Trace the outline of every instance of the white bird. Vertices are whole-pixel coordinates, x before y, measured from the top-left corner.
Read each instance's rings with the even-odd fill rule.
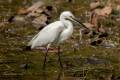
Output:
[[[83,27],[85,27],[81,22],[77,21],[73,14],[69,11],[66,11],[62,12],[60,16],[60,20],[58,21],[56,21],[48,25],[41,30],[38,34],[34,36],[32,40],[28,43],[28,46],[30,46],[32,50],[33,49],[37,47],[39,47],[45,45],[47,46],[47,51],[45,55],[44,66],[42,67],[45,67],[46,59],[48,51],[49,48],[51,44],[54,44],[58,46],[58,54],[61,68],[62,66],[60,59],[60,50],[59,43],[64,42],[62,41],[66,40],[72,35],[73,31],[73,25],[71,21],[73,21],[79,23],[83,25]]]

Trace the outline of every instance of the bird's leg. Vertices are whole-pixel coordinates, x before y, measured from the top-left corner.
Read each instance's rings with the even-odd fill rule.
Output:
[[[80,28],[79,36],[80,34],[79,39],[79,43],[81,43],[82,39],[82,30]]]
[[[46,62],[48,53],[48,49],[46,49],[44,61],[43,68],[44,70],[46,67]]]
[[[59,72],[56,80],[62,80],[63,76],[64,78],[64,73],[63,69],[60,69],[60,72]]]
[[[46,49],[44,61],[43,65],[43,69],[47,68],[46,67],[46,63],[48,54],[48,49],[49,51],[50,44],[48,44]]]
[[[63,67],[60,55],[61,54],[60,50],[60,46],[58,46],[58,60],[60,64],[61,68],[63,68]]]
[[[45,71],[43,71],[43,75],[41,76],[43,76],[43,80],[47,80],[47,77],[46,70],[42,69]]]

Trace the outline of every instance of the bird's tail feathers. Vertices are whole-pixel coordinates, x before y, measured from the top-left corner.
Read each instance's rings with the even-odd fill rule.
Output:
[[[31,50],[31,46],[26,46],[25,50]]]

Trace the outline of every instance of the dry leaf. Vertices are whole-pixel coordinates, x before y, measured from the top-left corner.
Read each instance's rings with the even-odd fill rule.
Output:
[[[28,12],[26,8],[20,8],[17,13],[19,15],[29,14],[28,13]]]
[[[98,0],[99,1],[92,2],[90,5],[90,10],[93,10],[100,6],[100,1]]]
[[[38,10],[40,8],[42,8],[46,5],[41,1],[39,1],[35,3],[34,4],[26,10],[29,12],[30,12]]]
[[[89,23],[83,23],[88,29],[92,30],[95,26],[93,24]]]
[[[105,16],[103,17],[108,16],[112,13],[112,7],[108,6],[107,6],[102,9],[96,9],[95,8],[94,13],[100,16]]]
[[[112,11],[112,7],[111,6],[107,6],[105,7],[101,10],[101,14],[102,16],[106,16],[110,15]]]
[[[48,25],[46,24],[47,18],[47,16],[43,14],[42,15],[36,18],[32,21],[33,26],[37,28],[38,29],[41,27]]]

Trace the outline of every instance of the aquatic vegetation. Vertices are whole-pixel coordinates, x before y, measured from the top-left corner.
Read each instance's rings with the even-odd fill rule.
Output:
[[[74,37],[62,44],[62,47],[63,51],[61,55],[62,61],[64,66],[64,70],[60,70],[56,53],[49,53],[49,55],[47,63],[47,68],[45,72],[42,69],[44,54],[43,52],[38,50],[32,51],[26,51],[25,48],[28,42],[39,30],[38,30],[30,24],[21,25],[23,24],[17,25],[13,23],[6,23],[9,18],[9,17],[15,14],[19,7],[24,6],[22,2],[22,0],[12,0],[13,2],[8,4],[7,0],[1,0],[0,3],[0,55],[0,80],[22,80],[45,80],[43,79],[52,80],[60,80],[58,79],[65,80],[114,80],[119,78],[120,76],[120,57],[119,59],[120,54],[120,50],[119,45],[117,47],[113,48],[107,48],[100,46],[96,46],[96,47],[86,44],[81,44],[78,49],[74,50],[73,45],[78,41],[79,37],[78,33],[80,29],[76,28],[74,32]],[[57,10],[52,18],[53,21],[58,19],[57,18],[60,13],[61,12],[65,10],[69,10],[73,12],[79,19],[84,12],[89,10],[89,4],[91,0],[76,0],[72,3],[66,2],[66,0],[55,0],[60,2],[55,2],[52,0],[42,0],[46,2],[45,3],[50,5],[55,3],[57,4],[52,6],[56,6]],[[119,21],[117,21],[119,18],[119,12],[115,14],[112,14],[110,18],[106,19],[103,23],[104,24],[106,28],[110,28],[111,29],[111,33],[107,38],[108,40],[112,40],[118,44],[120,43],[120,35],[119,33],[120,29],[120,25]],[[28,0],[27,6],[31,5],[31,0]],[[116,17],[117,15],[117,19],[116,21]],[[83,22],[87,19],[81,21],[83,21]]]

